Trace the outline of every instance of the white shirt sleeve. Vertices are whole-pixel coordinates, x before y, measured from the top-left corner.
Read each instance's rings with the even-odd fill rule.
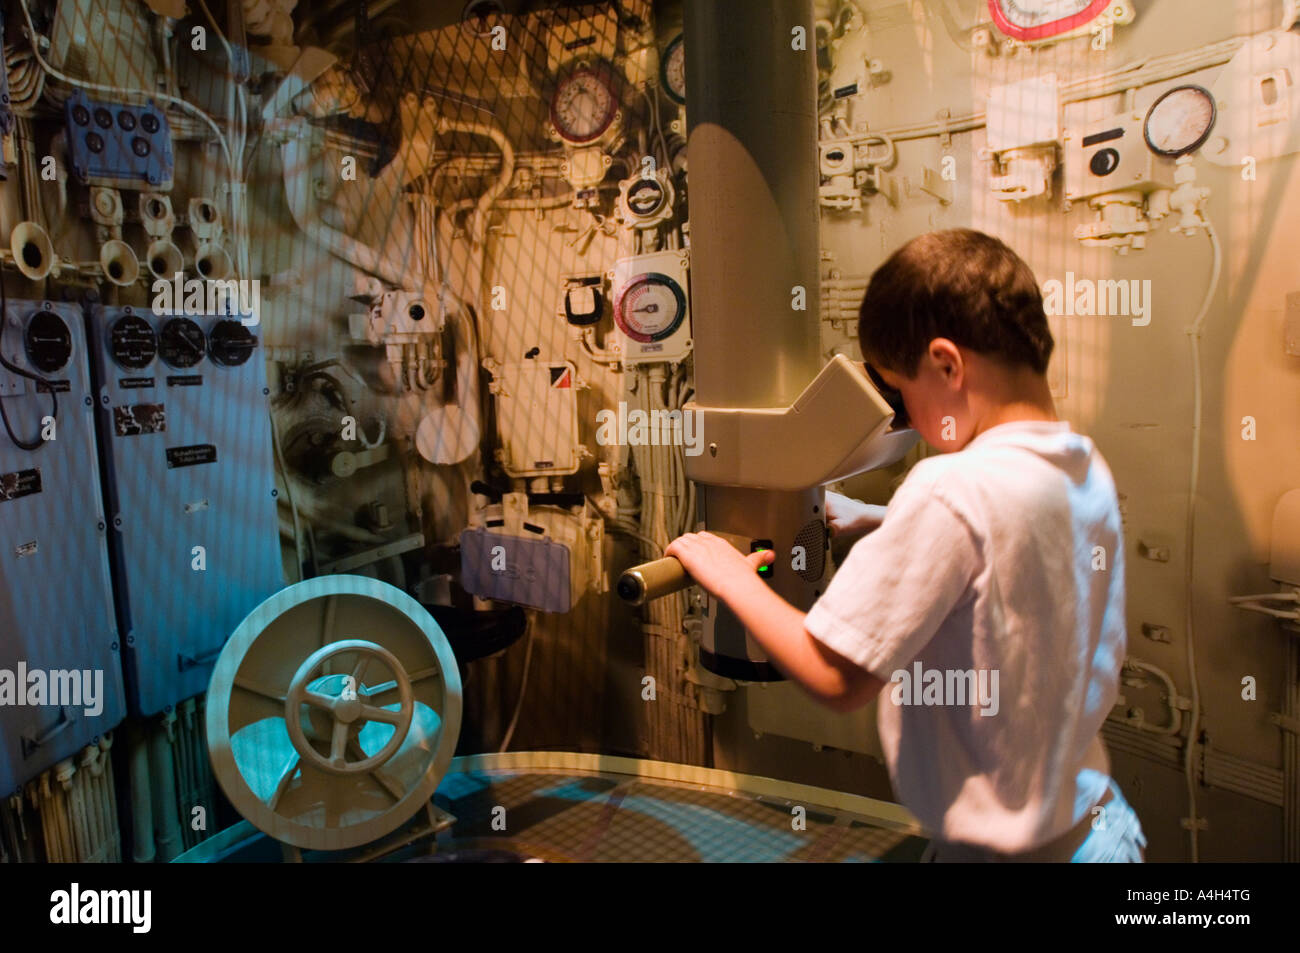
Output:
[[[973,592],[973,584],[981,572],[982,558],[970,526],[928,480],[908,480],[897,490],[880,527],[857,542],[835,573],[827,589],[805,616],[805,628],[813,637],[886,682],[895,671],[911,663],[931,639],[944,619]]]

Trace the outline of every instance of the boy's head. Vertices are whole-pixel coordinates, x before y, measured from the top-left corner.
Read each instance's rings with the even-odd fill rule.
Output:
[[[1051,400],[1044,376],[1054,344],[1046,318],[1040,289],[1029,267],[1002,241],[972,229],[953,229],[920,235],[896,251],[871,277],[859,313],[859,343],[866,363],[888,386],[900,392],[912,424],[927,442],[943,451],[960,449],[1004,407]]]

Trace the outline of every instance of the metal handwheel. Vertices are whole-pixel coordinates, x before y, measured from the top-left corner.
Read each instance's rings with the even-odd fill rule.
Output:
[[[340,774],[364,773],[381,766],[396,754],[409,731],[414,711],[410,680],[402,666],[392,654],[376,643],[360,640],[345,640],[317,650],[300,666],[291,683],[285,704],[285,718],[291,741],[301,757],[322,770]],[[378,753],[362,760],[347,762],[345,753],[361,725],[372,720],[395,726],[391,738]],[[305,704],[326,712],[332,720],[329,757],[322,756],[306,738],[301,708]],[[342,654],[358,654],[362,657],[349,676],[330,676],[312,681],[312,674],[326,662]],[[378,657],[395,677],[395,683],[368,690],[361,680],[371,659]],[[394,690],[399,693],[400,710],[394,711],[371,704],[376,695],[390,694]],[[326,682],[340,682],[338,694],[329,693]]]

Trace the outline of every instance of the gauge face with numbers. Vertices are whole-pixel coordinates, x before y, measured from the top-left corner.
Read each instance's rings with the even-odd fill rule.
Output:
[[[1035,40],[1047,38],[1078,29],[1085,26],[1105,11],[1112,0],[989,0],[990,13],[999,30],[1006,35],[1018,40]]]
[[[678,104],[686,104],[686,82],[683,35],[679,33],[669,44],[664,53],[661,65],[661,78],[663,87],[667,95]]]
[[[612,123],[618,111],[618,97],[604,73],[590,66],[580,66],[566,74],[560,81],[551,101],[550,114],[552,123],[562,139],[575,144],[591,142],[601,137]]]
[[[1216,105],[1209,91],[1197,85],[1185,85],[1171,89],[1158,98],[1147,114],[1144,130],[1147,145],[1157,154],[1168,157],[1179,157],[1197,150],[1210,135],[1216,120]]]
[[[130,370],[142,369],[152,363],[157,351],[157,339],[152,325],[142,317],[134,314],[127,314],[115,321],[110,329],[109,346],[113,359],[120,367]]]
[[[669,276],[657,273],[646,273],[633,278],[619,294],[615,307],[615,320],[622,331],[630,338],[641,343],[651,343],[663,340],[675,332],[682,324],[686,311],[686,298],[681,286]]]
[[[206,346],[206,339],[203,331],[197,323],[186,317],[176,317],[168,320],[163,326],[160,335],[159,353],[165,363],[174,368],[183,369],[195,366],[204,357]]]

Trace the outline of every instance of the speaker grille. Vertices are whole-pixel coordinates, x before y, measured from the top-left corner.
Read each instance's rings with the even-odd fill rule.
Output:
[[[794,546],[803,548],[806,555],[806,568],[796,571],[801,578],[808,582],[817,582],[822,578],[825,566],[825,558],[826,536],[824,524],[819,520],[813,520],[804,525],[795,537]]]

